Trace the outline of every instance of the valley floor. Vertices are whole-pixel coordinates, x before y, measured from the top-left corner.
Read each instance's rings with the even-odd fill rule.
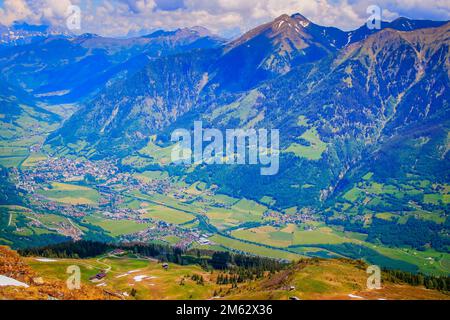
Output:
[[[237,252],[287,260],[295,260],[304,257],[363,259],[375,265],[413,272],[436,275],[450,275],[450,254],[430,248],[418,251],[410,247],[395,247],[367,241],[368,234],[346,231],[340,226],[327,225],[320,212],[314,213],[296,207],[282,210],[272,207],[270,198],[266,197],[257,201],[220,194],[200,180],[190,184],[180,177],[171,177],[164,171],[121,172],[113,163],[106,161],[91,161],[83,159],[57,158],[44,158],[25,167],[12,170],[11,180],[19,189],[28,192],[16,205],[0,205],[0,243],[19,248],[44,245],[50,242],[59,242],[69,239],[90,239],[149,242],[163,243],[184,248],[197,248]],[[85,177],[94,177],[99,181],[93,182]]]

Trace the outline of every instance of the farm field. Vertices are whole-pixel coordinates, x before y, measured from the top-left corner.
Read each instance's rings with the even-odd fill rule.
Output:
[[[244,242],[219,235],[215,235],[210,238],[214,243],[218,244],[235,251],[248,253],[278,259],[294,260],[298,259],[302,257],[301,255],[286,251],[282,250],[274,249],[263,246],[258,245]]]
[[[381,255],[392,259],[409,263],[416,266],[420,272],[427,274],[446,275],[450,273],[450,255],[446,253],[438,252],[431,250],[421,251],[409,249],[397,248],[391,248],[386,246],[374,245],[365,241],[361,234],[339,232],[327,227],[320,227],[314,230],[300,230],[296,227],[291,225],[283,228],[277,228],[270,226],[263,226],[255,228],[234,230],[230,233],[234,238],[263,244],[275,247],[286,248],[293,246],[290,250],[294,251],[301,255],[327,257],[343,257],[339,253],[321,248],[314,248],[315,245],[336,245],[350,243],[365,246],[374,250]],[[256,248],[250,247],[250,251]]]
[[[416,266],[421,272],[433,274],[449,274],[448,254],[427,251],[410,250],[409,253],[401,249],[366,242],[366,234],[339,231],[339,228],[331,228],[318,221],[310,221],[299,225],[289,224],[271,226],[273,219],[262,217],[270,209],[265,205],[252,200],[234,198],[226,195],[206,193],[208,190],[206,184],[199,182],[188,184],[179,179],[175,183],[179,188],[185,188],[192,200],[181,199],[170,193],[165,194],[157,193],[146,194],[135,190],[129,191],[123,188],[119,191],[124,201],[119,204],[119,208],[136,210],[140,212],[141,217],[164,221],[188,229],[198,228],[203,232],[208,232],[209,246],[218,250],[228,250],[281,259],[294,260],[301,256],[342,257],[339,251],[335,252],[330,248],[316,246],[350,244],[363,245],[376,251],[380,256],[407,263]],[[77,224],[76,218],[70,222],[62,216],[51,214],[39,214],[30,216],[26,211],[6,212],[7,221],[11,215],[11,227],[20,230],[15,232],[17,236],[36,236],[50,234],[57,234],[62,225],[72,223],[83,232],[96,231],[111,237],[118,237],[142,231],[153,225],[149,223],[139,223],[133,220],[112,220],[106,218],[94,209],[80,221],[88,225]],[[50,200],[63,204],[96,206],[100,196],[96,190],[88,186],[65,182],[52,182],[47,190],[40,190],[39,193]],[[366,214],[368,224],[374,216],[389,221],[398,217],[402,219],[416,215],[439,223],[443,222],[442,217],[419,208],[417,210],[405,213],[400,217],[398,213],[386,212]],[[156,182],[170,178],[165,171],[146,171],[135,175],[139,179]],[[382,185],[369,182],[372,176],[366,175],[366,180],[370,185],[371,193],[386,189]],[[181,237],[163,237],[159,240],[174,245],[182,241]],[[284,210],[285,214],[295,214],[300,209],[294,207]],[[41,224],[33,226],[29,224],[34,218]],[[101,228],[101,231],[92,229],[89,225]],[[351,204],[345,203],[344,208],[351,208]],[[34,164],[34,159],[30,157],[30,165]],[[193,242],[192,247],[202,247]],[[265,202],[270,203],[272,199],[266,198]],[[3,243],[9,243],[7,238]]]
[[[23,235],[53,233],[61,222],[67,223],[67,218],[54,214],[49,213],[45,214],[41,214],[33,212],[28,208],[18,206],[0,205],[0,210],[2,217],[2,221],[7,222],[7,226],[12,228],[19,229],[18,234]],[[32,226],[27,224],[32,221],[36,221],[39,224]]]
[[[99,227],[103,229],[113,237],[118,236],[129,234],[144,230],[150,226],[150,224],[140,223],[130,220],[114,220],[106,219],[103,217],[93,215],[85,217],[83,221]]]
[[[390,248],[382,246],[375,246],[371,244],[366,244],[367,246],[390,258],[396,259],[414,264],[418,266],[420,271],[425,274],[444,275],[450,274],[450,254],[448,253],[437,252],[433,250],[420,251],[402,248]]]
[[[200,196],[200,199],[211,200],[224,204],[224,207],[212,206],[196,200],[188,202],[181,201],[168,195],[156,194],[149,195],[131,191],[130,196],[140,201],[147,201],[151,203],[149,206],[150,210],[145,216],[154,218],[177,224],[187,222],[195,218],[195,215],[203,214],[208,218],[211,225],[221,230],[236,226],[246,222],[262,221],[262,215],[268,208],[254,201],[244,199],[240,200],[223,195],[218,195],[217,201],[214,197],[201,195],[198,191],[199,185],[196,184],[190,187],[191,193]],[[164,214],[164,212],[170,212],[171,214]]]
[[[145,182],[150,182],[156,180],[162,179],[163,178],[167,178],[168,176],[167,172],[161,171],[144,171],[146,172],[139,173],[135,173],[134,176],[139,179]]]
[[[177,199],[170,195],[154,194],[144,194],[134,191],[125,194],[127,201],[120,206],[137,210],[145,210],[141,217],[160,220],[170,223],[181,225],[185,228],[192,228],[199,227],[199,216],[207,217],[207,222],[221,231],[230,232],[232,239],[215,233],[209,240],[216,249],[240,251],[269,257],[292,260],[301,256],[340,257],[340,253],[313,247],[317,245],[338,245],[348,243],[363,245],[373,249],[383,256],[416,265],[420,271],[433,274],[445,274],[450,272],[446,258],[440,257],[437,253],[430,258],[426,252],[422,253],[414,249],[410,255],[399,249],[373,245],[365,241],[367,235],[338,231],[319,223],[311,223],[312,230],[308,229],[306,224],[300,227],[293,224],[276,227],[264,225],[268,220],[264,220],[262,216],[267,209],[265,205],[246,199],[238,199],[223,195],[210,196],[199,193],[205,186],[197,183],[187,187],[193,195],[200,198],[193,201],[187,202]],[[144,230],[151,225],[138,223],[131,220],[109,220],[99,215],[93,214],[84,218],[84,222],[102,228],[109,236],[116,237]],[[81,192],[85,195],[86,188],[91,192],[97,192],[93,189],[68,183],[54,183],[53,187],[57,190],[57,194],[65,201],[68,196]],[[160,172],[143,173],[150,179],[157,179],[165,178],[165,174]],[[245,223],[262,223],[263,226],[236,228]],[[389,219],[396,215],[387,212],[378,214],[379,218]],[[212,206],[198,199],[222,203],[223,207]],[[175,244],[181,239],[168,237],[160,240]],[[37,233],[42,233],[46,230],[36,230]],[[61,199],[53,195],[54,199]]]
[[[29,168],[34,166],[40,161],[46,160],[48,156],[43,153],[31,153],[23,162],[21,165],[22,168]]]
[[[267,207],[258,203],[257,202],[245,199],[239,200],[236,199],[236,202],[229,207],[209,207],[205,213],[212,225],[216,226],[219,230],[223,230],[231,227],[235,227],[243,223],[250,222],[261,222],[263,213],[267,210]],[[228,198],[227,201],[231,201]]]
[[[352,242],[355,240],[336,234],[331,228],[323,227],[313,230],[302,230],[292,225],[294,228],[285,227],[283,228],[278,228],[267,226],[249,229],[242,229],[231,232],[234,237],[251,241],[258,242],[273,246],[286,247],[293,245],[303,245],[326,244],[335,244],[348,242]]]
[[[30,146],[42,144],[48,134],[56,129],[59,125],[57,119],[54,115],[46,114],[31,107],[26,105],[15,105],[17,114],[12,114],[7,116],[7,120],[4,120],[3,114],[0,114],[0,165],[10,168],[12,167],[17,168],[25,161],[30,154]],[[3,103],[7,103],[2,95]],[[1,91],[0,95],[4,94]]]
[[[99,200],[99,194],[96,190],[89,187],[57,182],[52,182],[50,186],[47,190],[39,190],[38,193],[44,196],[50,200],[68,204],[72,204],[76,205],[85,204],[89,205],[96,204]]]
[[[153,205],[149,205],[144,209],[148,212],[142,215],[146,218],[151,218],[157,220],[161,220],[169,223],[178,224],[182,224],[191,221],[196,217],[183,211],[173,209],[166,207],[162,205],[155,205],[151,204]]]

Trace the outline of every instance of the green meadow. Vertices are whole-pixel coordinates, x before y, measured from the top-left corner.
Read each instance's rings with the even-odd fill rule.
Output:
[[[286,251],[282,250],[274,249],[263,246],[248,243],[226,237],[219,235],[215,235],[210,238],[210,240],[217,244],[222,245],[227,248],[228,248],[242,252],[246,252],[249,253],[277,259],[282,259],[293,260],[300,259],[301,255]]]
[[[146,224],[138,223],[134,221],[130,220],[114,220],[106,219],[103,217],[95,215],[91,215],[84,217],[83,221],[101,228],[108,232],[110,235],[114,237],[133,233],[141,231],[146,229],[150,227],[150,224]]]
[[[39,190],[38,193],[44,196],[50,200],[67,204],[78,205],[86,204],[87,205],[93,205],[98,203],[100,196],[98,192],[94,189],[89,187],[71,184],[64,183],[52,182],[49,188],[43,190]]]
[[[156,205],[152,204],[144,208],[148,212],[142,217],[151,218],[157,220],[161,220],[169,223],[178,224],[182,224],[194,219],[196,217],[183,211],[178,210],[166,207],[162,205]]]
[[[316,128],[310,128],[304,133],[299,137],[306,141],[310,145],[302,145],[298,143],[293,143],[283,152],[287,152],[294,153],[298,157],[305,158],[311,160],[318,160],[321,158],[327,147],[327,144],[321,140],[318,133]]]

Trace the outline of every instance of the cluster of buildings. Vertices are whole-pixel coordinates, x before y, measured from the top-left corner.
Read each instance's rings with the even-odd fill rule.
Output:
[[[180,239],[174,246],[180,248],[185,249],[192,245],[193,243],[197,243],[201,245],[207,245],[212,243],[208,239],[211,235],[202,233],[200,231],[193,229],[185,229],[173,224],[162,221],[155,221],[154,226],[138,232],[131,234],[122,236],[121,239],[124,242],[142,242],[144,243],[157,240],[161,240],[168,236],[174,236]]]
[[[72,180],[83,179],[89,176],[97,180],[106,180],[118,173],[118,169],[114,163],[110,161],[94,161],[76,159],[60,158],[49,158],[39,162],[33,167],[27,170],[18,171],[16,168],[14,172],[18,178],[16,185],[19,189],[32,193],[36,191],[40,186],[43,183],[55,181],[68,181]]]
[[[70,220],[64,221],[55,222],[50,226],[43,223],[37,218],[31,218],[27,225],[31,227],[36,227],[45,229],[56,232],[59,234],[69,237],[75,240],[81,240],[83,233],[80,229],[75,226]],[[22,230],[18,229],[15,231],[19,232]]]
[[[92,210],[92,206],[88,205],[75,205],[63,204],[59,202],[49,200],[43,196],[38,194],[34,194],[30,200],[34,207],[39,208],[39,211],[57,213],[65,216],[77,218],[80,217],[84,217],[88,211]]]
[[[153,223],[154,221],[150,218],[144,218],[143,216],[146,212],[145,210],[141,209],[135,210],[137,209],[121,208],[114,207],[109,211],[100,211],[100,212],[106,219],[113,220],[131,220],[135,222],[144,224]]]
[[[279,226],[278,225],[294,224],[298,225],[314,221],[317,221],[317,217],[315,217],[313,213],[308,210],[303,210],[292,213],[286,213],[288,212],[283,213],[269,210],[263,214],[263,218],[273,222],[271,224]]]
[[[144,224],[151,224],[152,227],[139,232],[123,236],[121,240],[132,242],[136,241],[145,242],[156,240],[164,240],[165,237],[174,236],[180,239],[175,245],[181,248],[186,248],[195,243],[202,245],[210,244],[208,236],[195,229],[186,229],[173,224],[144,217],[145,209],[133,208],[123,205],[126,197],[123,193],[138,190],[145,194],[171,194],[176,199],[184,201],[194,200],[205,205],[203,210],[208,210],[207,207],[221,207],[230,209],[231,205],[219,203],[214,200],[214,190],[190,190],[191,187],[181,186],[172,182],[170,178],[154,179],[147,179],[128,173],[121,172],[113,161],[92,161],[79,159],[59,158],[49,158],[39,162],[33,167],[27,170],[20,171],[16,169],[17,187],[33,195],[31,199],[33,205],[46,212],[54,212],[64,216],[78,218],[94,212],[102,214],[106,219],[115,220],[130,220]],[[98,205],[61,204],[36,193],[38,189],[53,181],[69,182],[86,179],[96,183],[96,188],[100,194],[100,199]],[[295,212],[283,213],[270,210],[265,212],[263,218],[275,226],[290,224],[300,225],[317,219],[312,212],[304,209]],[[58,232],[76,239],[81,238],[82,232],[69,223],[64,223],[58,226]]]

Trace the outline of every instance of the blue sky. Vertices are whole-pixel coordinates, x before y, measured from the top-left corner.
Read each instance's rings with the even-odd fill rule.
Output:
[[[416,0],[234,0],[0,0],[0,23],[8,25],[17,20],[32,23],[44,23],[65,28],[67,16],[67,8],[72,5],[78,5],[81,10],[81,32],[90,32],[108,36],[120,36],[158,29],[173,29],[181,27],[204,26],[216,33],[230,36],[247,30],[260,24],[271,20],[284,13],[290,14],[299,12],[314,22],[323,25],[331,25],[339,27],[345,30],[353,29],[363,24],[367,18],[367,7],[374,4],[379,6],[383,11],[383,20],[392,20],[399,16],[404,16],[417,19],[450,20],[450,0],[436,0],[430,1]]]

